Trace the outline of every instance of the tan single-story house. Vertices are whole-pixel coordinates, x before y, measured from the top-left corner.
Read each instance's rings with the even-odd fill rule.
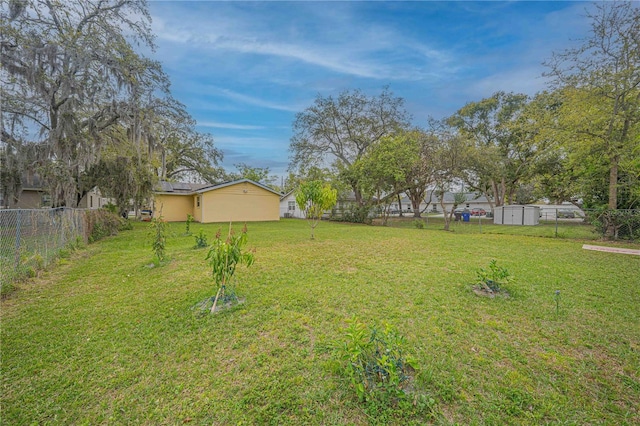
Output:
[[[194,220],[202,223],[225,222],[277,221],[280,217],[280,193],[266,186],[248,179],[243,179],[220,184],[209,185],[161,182],[160,186],[154,193],[153,217],[158,217],[162,216],[167,222],[186,221],[188,214],[193,216]]]

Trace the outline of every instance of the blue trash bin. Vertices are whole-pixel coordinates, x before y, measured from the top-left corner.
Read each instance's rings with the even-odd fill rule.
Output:
[[[463,212],[462,215],[463,221],[466,222],[470,222],[470,216],[471,216],[470,212]]]

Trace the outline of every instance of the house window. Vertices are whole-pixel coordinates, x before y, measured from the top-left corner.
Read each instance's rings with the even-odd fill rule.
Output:
[[[93,196],[90,195],[89,199],[90,203],[88,204],[90,204],[89,207],[92,208],[93,208]]]
[[[200,196],[198,196],[196,197],[197,207],[200,207],[200,201],[201,203]]]
[[[288,201],[288,210],[291,211],[295,211],[295,201]]]
[[[42,206],[50,207],[52,204],[51,196],[48,194],[42,194],[41,199]]]

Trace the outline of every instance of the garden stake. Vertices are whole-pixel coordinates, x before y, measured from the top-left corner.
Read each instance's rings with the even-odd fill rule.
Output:
[[[219,289],[214,300],[213,306],[212,307],[210,311],[212,313],[216,312],[215,311],[216,306],[221,293],[224,288],[224,285],[222,285]]]

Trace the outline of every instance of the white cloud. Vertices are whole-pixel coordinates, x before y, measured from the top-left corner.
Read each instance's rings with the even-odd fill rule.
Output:
[[[250,125],[239,124],[231,123],[225,123],[209,121],[199,121],[198,125],[203,127],[224,129],[239,130],[260,130],[265,128],[264,126]]]
[[[256,150],[262,150],[271,151],[280,149],[284,146],[288,147],[288,141],[279,142],[267,137],[239,137],[222,135],[214,138],[217,145],[223,149],[227,148],[231,149],[250,148]]]
[[[160,40],[181,45],[180,49],[196,52],[200,55],[210,56],[219,60],[230,61],[230,54],[245,55],[232,59],[241,63],[251,60],[251,54],[297,62],[351,76],[383,80],[417,80],[436,77],[454,71],[449,54],[403,35],[393,28],[374,24],[361,25],[360,18],[352,12],[349,6],[311,7],[297,3],[297,13],[290,14],[291,22],[280,27],[275,22],[269,25],[256,19],[255,15],[244,9],[224,4],[223,13],[216,16],[191,15],[183,20],[178,7],[172,15],[154,16],[154,30]],[[306,29],[311,25],[328,29],[319,33]],[[265,22],[275,18],[265,9]],[[322,10],[339,8],[341,13]]]
[[[296,112],[300,110],[298,107],[270,101],[236,92],[228,89],[221,88],[214,86],[207,86],[207,89],[226,98],[234,101],[240,103],[271,109],[292,112]]]

